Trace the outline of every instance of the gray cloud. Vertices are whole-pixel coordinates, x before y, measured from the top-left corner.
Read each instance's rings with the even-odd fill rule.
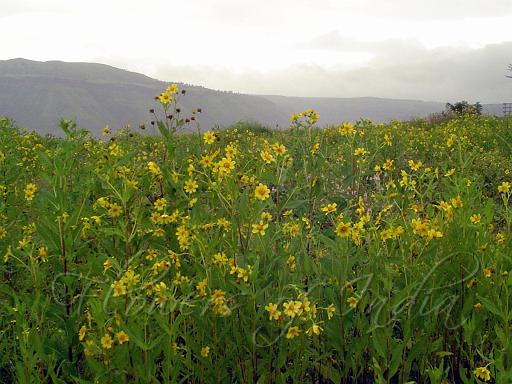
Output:
[[[372,50],[375,54],[375,58],[365,66],[349,70],[339,67],[324,67],[316,65],[295,65],[284,69],[265,72],[249,71],[236,73],[229,70],[208,67],[174,66],[164,66],[156,67],[153,75],[164,80],[178,80],[202,85],[216,89],[228,89],[255,94],[274,94],[304,96],[349,97],[368,96],[425,100],[446,102],[464,99],[475,102],[494,103],[512,99],[512,79],[506,78],[508,64],[512,62],[512,42],[489,45],[480,49],[458,48],[447,48],[425,49],[415,42],[399,41],[382,42],[384,48],[380,49],[372,43],[365,46],[365,50]]]

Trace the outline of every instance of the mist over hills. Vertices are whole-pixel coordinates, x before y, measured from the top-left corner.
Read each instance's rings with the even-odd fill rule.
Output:
[[[61,118],[75,119],[79,126],[98,134],[106,124],[116,130],[127,124],[134,126],[144,123],[148,126],[151,119],[148,109],[157,105],[153,98],[171,82],[163,82],[138,73],[128,71],[102,64],[88,63],[70,63],[58,61],[41,62],[22,59],[0,61],[0,114],[14,119],[19,126],[43,133],[59,134],[57,126]],[[201,108],[203,112],[198,119],[202,130],[211,129],[214,125],[227,126],[239,120],[255,120],[271,127],[287,127],[290,114],[314,107],[320,114],[320,125],[336,124],[346,120],[354,121],[367,116],[375,121],[421,117],[444,110],[445,102],[429,102],[413,100],[399,100],[368,97],[356,98],[312,98],[257,95],[250,95],[212,90],[202,87],[177,83],[188,92],[181,99],[180,104],[186,116],[193,108]],[[488,113],[500,113],[501,105],[485,106]]]

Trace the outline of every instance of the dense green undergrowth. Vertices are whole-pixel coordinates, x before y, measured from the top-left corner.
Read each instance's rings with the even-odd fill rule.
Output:
[[[317,130],[317,114],[310,110],[292,117],[289,131],[250,130],[243,123],[229,130],[192,134],[176,134],[181,124],[172,118],[155,122],[162,135],[155,137],[126,132],[98,140],[63,121],[64,140],[17,131],[7,119],[0,120],[0,381],[4,383],[166,383],[170,382],[261,383],[511,383],[512,375],[510,194],[512,135],[502,118],[465,116],[434,125],[421,121],[374,124],[367,120]],[[176,105],[171,101],[176,89],[169,89],[170,100],[159,98],[167,116]]]

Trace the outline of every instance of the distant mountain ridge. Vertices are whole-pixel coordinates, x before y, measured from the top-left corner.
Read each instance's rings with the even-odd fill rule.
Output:
[[[49,133],[58,134],[58,124],[61,118],[75,119],[79,126],[98,134],[106,124],[115,130],[129,124],[133,126],[150,121],[149,108],[157,106],[153,98],[172,82],[163,82],[138,73],[124,70],[103,64],[89,63],[71,63],[59,61],[38,62],[25,59],[0,60],[0,114],[14,119],[18,126],[28,128],[43,134]],[[320,125],[334,124],[347,120],[354,121],[363,117],[368,117],[375,121],[421,117],[444,109],[444,103],[374,98],[309,98],[276,96],[250,95],[212,90],[202,87],[177,83],[188,92],[180,102],[185,114],[198,106],[204,111],[198,118],[203,131],[215,125],[226,126],[240,120],[255,120],[272,127],[286,127],[291,114],[309,108],[313,108],[320,112]]]

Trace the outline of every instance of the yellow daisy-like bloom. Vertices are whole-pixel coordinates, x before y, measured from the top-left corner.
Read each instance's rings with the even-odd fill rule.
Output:
[[[511,189],[511,186],[509,182],[502,182],[501,185],[498,186],[498,192],[503,193],[509,193]]]
[[[321,208],[321,211],[327,214],[331,213],[336,212],[337,208],[337,204],[335,203],[330,203],[332,204],[327,204],[327,205]]]
[[[209,131],[206,131],[203,136],[203,140],[206,144],[210,145],[214,143],[216,140],[216,136],[213,132]]]
[[[297,326],[293,326],[289,328],[288,329],[286,336],[287,339],[291,339],[296,337],[300,334],[300,330]]]
[[[360,156],[370,153],[365,149],[360,147],[360,148],[355,149],[353,153],[356,156]]]
[[[116,203],[112,203],[114,204],[111,204],[108,210],[108,213],[111,217],[116,218],[114,217],[119,217],[123,212],[122,208]]]
[[[275,152],[278,156],[284,155],[286,152],[286,148],[283,144],[275,143],[272,147]]]
[[[293,318],[296,314],[297,313],[294,301],[288,301],[290,302],[283,303],[283,306],[285,315],[286,315]]]
[[[461,198],[460,195],[455,196],[457,197],[451,199],[451,203],[454,208],[459,208],[463,206],[463,203]]]
[[[157,211],[162,211],[165,207],[167,204],[167,202],[165,198],[160,198],[156,200],[153,205]]]
[[[171,95],[174,94],[176,94],[178,92],[178,88],[177,84],[172,84],[166,88],[166,92]]]
[[[321,331],[323,330],[319,325],[315,324],[313,324],[306,332],[306,333],[308,336],[312,336],[313,334],[318,335],[320,335]]]
[[[470,218],[471,223],[473,224],[477,224],[481,222],[481,215],[479,214],[473,214]]]
[[[257,224],[252,224],[252,233],[254,234],[258,234],[262,236],[265,235],[265,231],[268,227],[268,224],[263,221],[261,221]]]
[[[340,237],[347,237],[350,235],[351,231],[350,223],[347,223],[341,222],[337,224],[335,231],[336,235]]]
[[[393,167],[394,160],[391,160],[389,159],[383,164],[382,168],[386,170],[391,170]]]
[[[120,345],[122,345],[124,343],[129,341],[129,336],[123,331],[121,331],[116,334],[116,337]]]
[[[167,93],[161,93],[158,97],[159,102],[164,106],[167,106],[172,100],[172,96]]]
[[[110,286],[113,288],[113,296],[116,297],[126,295],[127,291],[127,288],[124,282],[125,281],[120,280],[115,282]]]
[[[269,198],[270,194],[270,189],[265,185],[261,183],[259,183],[259,184],[255,189],[255,197],[260,200],[263,201]]]
[[[449,170],[443,175],[446,177],[450,177],[455,173],[456,169],[454,168],[453,168]]]
[[[489,278],[493,275],[495,271],[494,268],[491,267],[483,269],[483,273],[485,277]]]
[[[355,131],[353,124],[349,122],[346,122],[344,123],[338,127],[338,132],[342,135],[344,136],[353,134]]]
[[[102,131],[102,134],[105,136],[109,135],[111,132],[109,127],[108,125],[104,127]]]
[[[33,198],[35,194],[37,191],[37,187],[35,184],[31,183],[27,184],[24,190],[26,200],[29,201],[33,200]]]
[[[418,171],[422,166],[423,168],[423,163],[421,161],[415,162],[413,160],[409,160],[408,163],[409,167],[414,171]]]
[[[208,357],[210,351],[210,347],[208,346],[203,346],[201,349],[200,353],[202,357]]]
[[[479,367],[474,370],[474,374],[477,378],[485,381],[486,382],[491,380],[490,372],[487,367]]]
[[[113,340],[111,336],[108,333],[101,338],[101,344],[104,349],[111,349],[113,344]]]
[[[230,172],[234,169],[235,165],[235,163],[231,158],[225,157],[224,157],[217,163],[217,167],[220,173],[226,175],[230,174]]]
[[[193,179],[190,179],[185,182],[184,189],[186,193],[191,194],[197,191],[198,185]]]
[[[238,150],[237,149],[233,144],[230,144],[226,146],[225,151],[226,157],[231,158],[232,158],[235,156],[236,156]]]
[[[357,306],[358,301],[356,297],[352,296],[346,299],[347,302],[351,308],[356,308]]]
[[[277,304],[270,303],[265,306],[265,310],[269,313],[269,320],[278,320],[281,315],[281,311],[278,310],[278,308]]]
[[[261,151],[260,154],[261,157],[266,164],[270,164],[275,161],[274,157],[269,152],[265,151]]]
[[[495,239],[498,244],[500,244],[504,243],[505,239],[505,235],[502,233],[500,232],[496,234]],[[1,235],[0,237],[1,239]]]

